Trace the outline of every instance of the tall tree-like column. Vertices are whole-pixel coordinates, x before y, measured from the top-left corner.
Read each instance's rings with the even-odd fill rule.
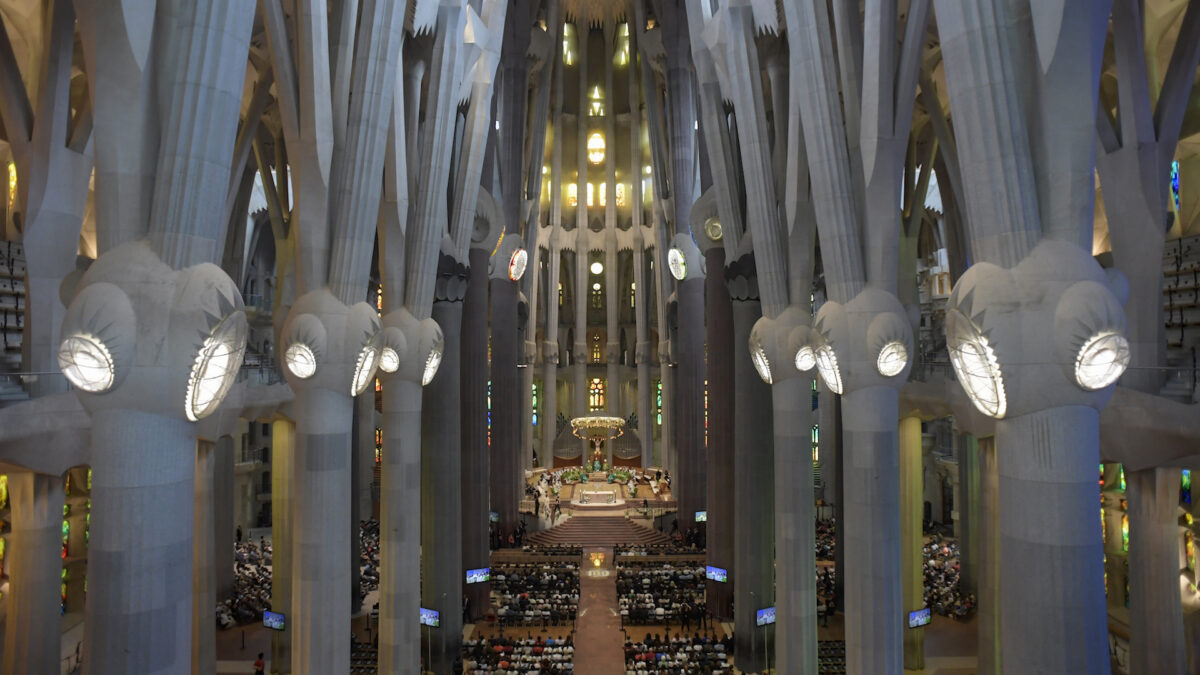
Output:
[[[3,662],[4,672],[16,675],[35,675],[58,672],[60,668],[61,620],[59,610],[62,561],[61,527],[64,498],[63,482],[59,477],[21,472],[8,474],[9,501],[12,515],[12,528],[9,537],[9,557],[6,567],[11,582],[7,602],[7,613]]]
[[[542,348],[543,373],[542,412],[539,416],[542,428],[540,460],[543,466],[551,470],[554,466],[554,442],[557,434],[558,396],[558,363],[559,351],[558,334],[560,272],[562,253],[559,243],[561,230],[555,229],[551,234],[547,258],[546,291],[545,303],[547,307]],[[552,199],[561,199],[561,187],[559,179],[561,166],[554,168],[555,178]],[[561,144],[556,142],[554,152],[556,165],[561,163]],[[551,222],[556,222],[552,214]]]
[[[461,375],[462,481],[462,517],[461,524],[463,567],[468,570],[488,567],[490,556],[488,535],[489,519],[489,483],[491,475],[491,460],[499,447],[495,440],[489,448],[488,437],[488,265],[489,251],[481,247],[472,247],[469,254],[470,267],[465,298],[462,304]],[[466,584],[464,576],[464,593],[469,601],[469,614],[463,620],[471,621],[481,616],[487,608],[489,583]],[[493,383],[493,404],[498,402]]]
[[[293,539],[293,472],[296,448],[295,441],[295,422],[282,418],[271,421],[272,553],[272,578],[279,580],[271,585],[271,610],[292,617],[292,586],[288,580],[292,579]],[[285,675],[292,672],[291,640],[292,632],[287,630],[271,633],[271,672],[276,675]]]
[[[900,531],[903,575],[902,592],[903,611],[906,616],[911,612],[925,607],[923,588],[924,573],[922,523],[924,494],[921,431],[920,418],[909,416],[899,420],[899,470],[897,476],[900,488]],[[904,663],[906,671],[924,669],[924,628],[904,630]]]
[[[735,433],[734,408],[728,405],[716,404],[710,409],[707,464],[708,482],[706,538],[706,555],[708,564],[719,567],[728,567],[734,558],[735,488],[736,464],[734,460]],[[733,305],[725,280],[725,251],[722,245],[713,245],[706,252],[707,269],[706,284],[706,333],[708,349],[707,370],[709,388],[719,397],[735,392],[735,355]],[[708,610],[714,618],[725,618],[731,616],[733,594],[730,585],[707,581],[706,598]]]
[[[1099,415],[1128,360],[1129,342],[1124,338],[1123,286],[1092,259],[1096,99],[1109,4],[1071,0],[1053,9],[1037,4],[1016,13],[1005,3],[977,0],[962,3],[937,0],[937,14],[960,157],[971,157],[972,171],[963,175],[967,219],[976,264],[958,280],[947,308],[947,342],[958,377],[977,409],[996,420],[995,448],[999,467],[1000,637],[1003,669],[1008,672],[1096,673],[1108,670],[1105,602],[1097,590],[1103,583],[1103,550],[1095,510],[1099,495],[1095,472],[1099,457]]]

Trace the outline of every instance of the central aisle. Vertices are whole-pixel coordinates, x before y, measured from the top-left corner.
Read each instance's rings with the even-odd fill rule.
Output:
[[[624,671],[624,659],[623,642],[616,590],[616,578],[612,548],[601,548],[585,547],[580,572],[580,597],[578,617],[578,627],[575,638],[575,675],[621,675]],[[592,561],[592,553],[598,553],[604,556],[602,567],[596,568]]]

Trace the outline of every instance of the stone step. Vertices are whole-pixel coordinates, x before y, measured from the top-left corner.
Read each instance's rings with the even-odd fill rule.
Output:
[[[569,519],[565,522],[550,529],[534,533],[527,537],[529,543],[540,545],[580,545],[611,546],[621,544],[651,544],[668,543],[670,539],[661,533],[633,523],[622,516],[577,516]]]

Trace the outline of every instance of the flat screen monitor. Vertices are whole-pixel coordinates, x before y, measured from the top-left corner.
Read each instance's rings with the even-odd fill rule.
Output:
[[[695,522],[707,522],[707,511],[696,511],[695,514]]]
[[[706,566],[706,579],[724,583],[727,582],[727,569],[711,566]]]
[[[432,627],[438,627],[440,624],[439,613],[438,611],[424,608],[420,608],[420,624]]]
[[[776,607],[768,607],[757,611],[756,626],[764,626],[770,624],[774,624],[776,619]]]
[[[928,625],[931,621],[931,609],[927,607],[922,609],[909,612],[908,619],[908,627],[911,629]]]
[[[499,523],[499,513],[495,511],[489,511],[489,521],[493,523]]]
[[[490,580],[490,568],[482,568],[478,569],[467,570],[466,575],[466,583],[470,584],[486,582]]]
[[[285,630],[285,616],[283,613],[273,612],[268,610],[263,612],[263,625],[268,628],[279,631]]]

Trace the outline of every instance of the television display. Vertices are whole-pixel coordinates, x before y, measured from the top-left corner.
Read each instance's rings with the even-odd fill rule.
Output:
[[[696,511],[695,514],[695,522],[707,522],[707,511]]]
[[[439,611],[424,608],[420,608],[420,624],[432,627],[438,627],[440,624]]]
[[[706,577],[707,579],[723,583],[727,581],[727,569],[711,566],[706,566]]]
[[[493,523],[499,523],[499,513],[495,511],[489,511],[489,521]]]
[[[283,613],[273,612],[268,610],[263,612],[263,625],[268,628],[279,631],[285,630],[285,616]]]
[[[757,611],[756,626],[763,626],[775,623],[776,617],[776,607],[768,607]]]
[[[931,621],[931,609],[927,607],[922,609],[909,612],[908,619],[908,628],[916,628],[928,625]]]
[[[467,584],[486,582],[490,580],[490,568],[482,568],[478,569],[466,570],[466,582]]]

